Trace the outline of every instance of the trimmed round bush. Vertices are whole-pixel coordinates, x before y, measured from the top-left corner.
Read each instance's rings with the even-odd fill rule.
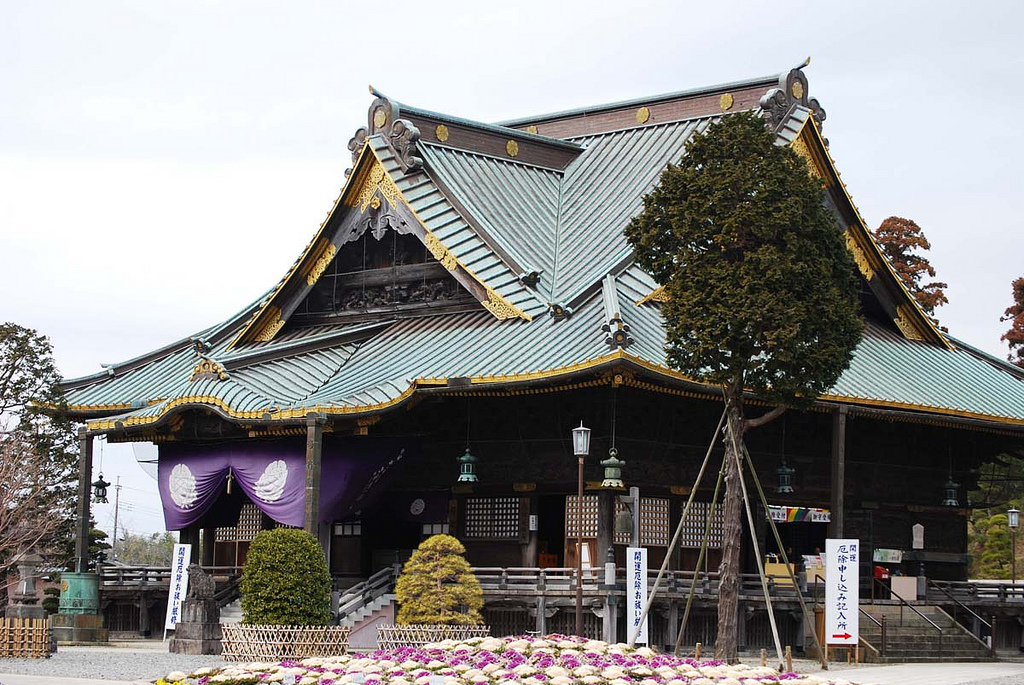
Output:
[[[260,532],[251,543],[243,570],[241,585],[241,605],[244,624],[310,626],[327,625],[331,619],[330,608],[331,579],[322,550],[314,537],[302,530],[281,528]]]
[[[480,611],[483,606],[483,593],[480,585],[464,555],[465,549],[461,542],[448,534],[431,536],[423,541],[404,566],[396,585],[396,598],[400,607],[396,620],[400,624],[417,624],[478,625],[484,623]]]

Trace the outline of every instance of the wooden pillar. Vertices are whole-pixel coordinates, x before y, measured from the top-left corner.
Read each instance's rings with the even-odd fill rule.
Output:
[[[215,553],[216,531],[216,527],[207,527],[202,529],[202,539],[201,543],[202,547],[201,561],[201,565],[205,567],[210,567],[215,565]]]
[[[831,519],[829,527],[829,538],[842,538],[844,533],[844,509],[846,423],[848,410],[847,406],[839,406],[833,411],[832,433],[831,492],[830,504],[831,514]]]
[[[607,550],[613,547],[614,537],[615,499],[617,491],[601,490],[598,494],[598,517],[597,540],[594,558],[591,562],[593,566],[599,573],[603,573],[603,564]]]
[[[78,435],[80,452],[76,536],[75,547],[76,571],[80,573],[88,572],[89,564],[89,534],[91,526],[91,480],[93,456],[92,436],[88,435],[86,428],[81,428]]]
[[[324,418],[312,415],[307,418],[307,438],[305,460],[305,487],[304,530],[314,536],[318,538],[319,509],[323,432]]]
[[[200,529],[198,524],[192,524],[179,531],[179,543],[191,545],[188,563],[194,563],[200,559]]]

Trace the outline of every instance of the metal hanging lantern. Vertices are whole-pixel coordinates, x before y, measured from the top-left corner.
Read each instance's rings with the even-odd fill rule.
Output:
[[[1014,507],[1007,511],[1008,525],[1012,530],[1016,530],[1019,526],[1020,522],[1020,512],[1021,511]]]
[[[784,457],[782,463],[777,470],[778,481],[777,494],[790,494],[794,492],[792,485],[792,477],[796,470],[786,464]]]
[[[599,463],[604,467],[604,479],[601,484],[601,488],[610,488],[621,489],[625,487],[622,478],[622,468],[625,464],[625,462],[617,458],[618,452],[614,447],[609,450],[609,457]]]
[[[580,426],[572,430],[573,443],[575,456],[588,456],[590,447],[590,437],[591,431],[589,428],[585,428],[581,422]]]
[[[94,497],[97,503],[108,503],[107,494],[107,489],[112,483],[104,481],[102,473],[101,473],[96,481],[92,483]]]
[[[475,471],[478,458],[471,454],[469,447],[467,446],[465,453],[458,458],[460,474],[457,482],[463,482],[474,483],[479,481]]]
[[[958,494],[959,483],[956,483],[952,478],[951,474],[945,485],[945,498],[942,503],[943,506],[952,507],[959,507]]]

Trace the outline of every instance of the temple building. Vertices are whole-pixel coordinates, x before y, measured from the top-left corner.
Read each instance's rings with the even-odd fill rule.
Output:
[[[204,565],[239,565],[256,530],[277,525],[304,527],[320,539],[340,589],[404,560],[425,536],[448,531],[465,543],[471,564],[493,570],[573,567],[578,525],[587,566],[602,566],[611,548],[621,565],[628,538],[613,525],[622,489],[602,485],[610,449],[617,450],[624,488],[640,488],[640,543],[648,549],[652,568],[660,564],[722,410],[721,391],[676,372],[666,362],[662,288],[635,263],[622,231],[660,175],[711,122],[736,112],[758,111],[779,142],[803,155],[820,181],[860,272],[860,299],[866,327],[851,364],[834,387],[806,411],[791,411],[746,437],[771,502],[754,532],[762,552],[778,551],[765,522],[774,516],[793,557],[814,556],[828,537],[858,537],[863,547],[861,577],[871,578],[872,563],[944,580],[967,580],[967,492],[976,487],[979,465],[1024,449],[1024,371],[947,334],[925,315],[880,252],[837,171],[822,131],[825,114],[800,68],[767,77],[496,123],[483,123],[417,108],[373,90],[366,121],[349,142],[353,162],[330,213],[278,283],[229,320],[93,375],[64,382],[69,413],[84,422],[83,455],[89,459],[92,437],[157,443],[159,487],[167,528],[196,543]],[[538,606],[548,629],[571,627],[571,599],[551,589],[546,605],[523,604],[512,593],[488,595],[487,620],[519,632],[534,627]],[[671,569],[693,569],[706,521],[714,479],[701,486]],[[594,432],[579,503],[571,430],[582,422]],[[671,635],[676,614],[671,606],[655,616],[654,635]],[[717,570],[721,529],[712,525],[710,573]],[[587,595],[595,635],[604,603]],[[744,571],[755,572],[754,551],[746,542]],[[925,526],[923,547],[911,540],[915,523]]]

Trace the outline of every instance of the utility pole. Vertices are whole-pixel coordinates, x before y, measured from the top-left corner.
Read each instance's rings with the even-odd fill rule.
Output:
[[[117,476],[115,488],[115,504],[114,527],[111,551],[112,560],[116,561],[117,559],[116,547],[118,534],[119,506],[119,494],[122,487],[120,484],[120,476]]]

